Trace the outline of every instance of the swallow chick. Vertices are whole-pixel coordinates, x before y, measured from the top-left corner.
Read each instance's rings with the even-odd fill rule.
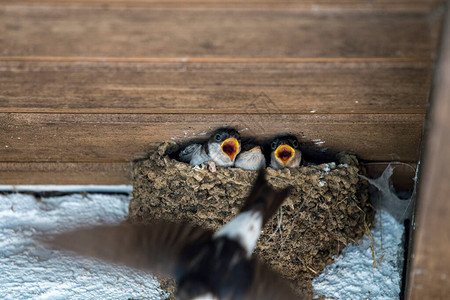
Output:
[[[100,258],[132,267],[151,271],[157,274],[172,275],[177,281],[177,299],[182,300],[200,299],[235,300],[271,299],[288,300],[298,298],[280,276],[251,256],[256,245],[262,228],[271,218],[288,195],[288,188],[277,192],[264,180],[264,172],[260,171],[253,188],[239,214],[216,232],[186,224],[161,221],[156,221],[148,225],[140,225],[124,224],[116,226],[104,226],[78,230],[70,233],[65,233],[55,236],[49,243],[54,246],[81,254]]]
[[[262,169],[266,167],[266,160],[264,155],[260,146],[259,146],[254,143],[246,143],[248,144],[243,143],[242,148],[243,151],[238,155],[235,161],[235,167],[240,168],[247,170],[257,170]]]
[[[294,135],[284,134],[286,135],[281,135],[273,139],[270,145],[271,149],[270,158],[270,167],[274,169],[293,168],[297,167],[300,165],[302,154],[299,148],[299,144],[297,139]]]
[[[179,153],[179,160],[183,162],[188,163],[192,165],[198,165],[203,163],[207,161],[211,161],[211,159],[208,154],[207,154],[205,145],[199,144],[191,144],[187,146]]]
[[[237,155],[238,155],[241,150],[241,140],[239,132],[232,128],[224,127],[216,130],[213,133],[205,144],[192,144],[188,146],[180,152],[179,157],[180,161],[188,163],[192,165],[198,165],[211,160],[218,166],[227,167],[233,166]]]

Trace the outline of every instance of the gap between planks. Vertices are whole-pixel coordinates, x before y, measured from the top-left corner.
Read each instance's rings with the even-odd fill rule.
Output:
[[[0,56],[0,61],[10,61],[63,62],[91,62],[95,63],[112,62],[130,62],[134,63],[139,62],[177,63],[431,63],[435,60],[431,58],[419,57],[366,57],[368,58],[358,57],[349,58],[341,57],[331,57],[305,58],[273,57],[261,58],[239,57],[75,57],[53,56]]]

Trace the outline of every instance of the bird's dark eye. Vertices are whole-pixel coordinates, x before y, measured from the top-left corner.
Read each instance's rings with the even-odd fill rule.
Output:
[[[218,141],[222,140],[221,139],[221,135],[220,134],[216,134],[215,136],[215,140]]]
[[[298,142],[295,140],[292,141],[292,146],[295,148],[299,147],[298,146]]]
[[[272,150],[275,150],[277,148],[278,144],[275,140],[274,142],[272,142],[271,146]]]

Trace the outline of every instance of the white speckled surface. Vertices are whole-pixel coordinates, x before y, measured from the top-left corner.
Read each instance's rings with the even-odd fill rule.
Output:
[[[329,299],[399,299],[401,280],[403,253],[401,242],[404,230],[404,226],[400,224],[389,214],[385,211],[379,211],[375,218],[375,228],[372,229],[373,241],[369,236],[365,235],[358,245],[352,245],[343,250],[342,255],[336,259],[335,263],[326,267],[324,271],[317,277],[313,281],[313,285],[316,292],[320,295],[324,295]],[[375,256],[376,267],[374,264],[373,253]],[[373,251],[370,245],[373,245]]]
[[[159,289],[159,285],[150,274],[81,257],[72,257],[60,252],[46,249],[32,238],[42,232],[52,233],[64,231],[87,225],[120,223],[128,213],[129,196],[90,194],[86,198],[79,194],[59,197],[36,199],[32,196],[23,194],[0,195],[0,299],[155,299],[163,299],[164,293]]]
[[[30,195],[22,194],[0,195],[0,299],[165,299],[165,293],[159,289],[159,285],[148,273],[81,257],[73,257],[61,252],[45,249],[32,238],[44,232],[54,233],[90,225],[120,223],[128,213],[129,197],[121,195],[89,194],[85,197],[79,194],[57,197],[37,199]],[[316,291],[330,299],[377,299],[398,299],[400,290],[402,249],[400,245],[403,229],[385,210],[376,214],[376,227],[372,230],[377,267],[373,266],[371,239],[366,235],[360,244],[348,247],[334,264],[329,266],[312,282]]]

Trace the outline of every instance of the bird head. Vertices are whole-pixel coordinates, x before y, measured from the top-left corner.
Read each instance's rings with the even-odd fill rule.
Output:
[[[276,138],[272,141],[271,146],[272,151],[276,159],[284,165],[287,165],[290,160],[294,157],[297,151],[299,151],[299,145],[298,141],[296,137],[292,135],[284,135]]]
[[[261,147],[260,146],[256,146],[254,147],[248,151],[252,152],[262,152]]]
[[[216,157],[219,159],[227,159],[233,163],[237,155],[241,150],[241,140],[239,132],[232,128],[219,128],[213,133],[208,141],[209,154],[214,161]]]

